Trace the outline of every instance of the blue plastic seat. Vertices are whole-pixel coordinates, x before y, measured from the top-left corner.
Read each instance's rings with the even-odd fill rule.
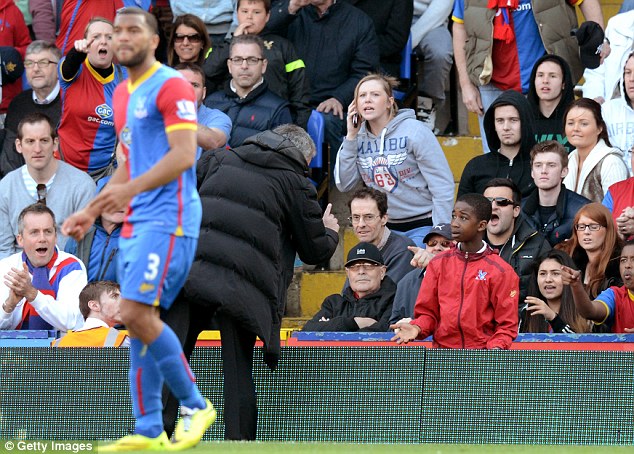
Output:
[[[314,142],[316,147],[316,153],[308,166],[312,168],[323,168],[323,152],[325,137],[325,121],[323,115],[316,110],[313,110],[309,118],[307,126],[307,131]]]

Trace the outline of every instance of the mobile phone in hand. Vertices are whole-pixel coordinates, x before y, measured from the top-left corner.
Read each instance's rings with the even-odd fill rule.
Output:
[[[355,113],[352,118],[352,123],[354,128],[357,128],[359,124],[359,119],[358,114]]]

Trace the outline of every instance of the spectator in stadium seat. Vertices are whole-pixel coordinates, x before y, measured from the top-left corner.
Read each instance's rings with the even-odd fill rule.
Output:
[[[214,48],[220,45],[231,28],[233,19],[233,10],[235,6],[235,0],[170,0],[169,3],[174,16],[181,16],[187,14],[200,18],[204,24],[208,35]]]
[[[522,302],[527,293],[529,279],[534,261],[545,252],[549,251],[551,247],[546,238],[527,222],[521,211],[521,195],[516,185],[510,179],[494,178],[485,187],[483,195],[492,203],[492,213],[491,218],[487,225],[485,240],[493,249],[497,250],[501,258],[509,264],[520,278],[520,302]]]
[[[569,171],[564,180],[564,185],[568,188],[594,202],[601,202],[611,185],[628,178],[629,173],[621,151],[612,147],[608,135],[607,127],[601,113],[601,107],[596,101],[586,98],[580,98],[569,105],[565,113],[565,130],[570,144],[576,148],[569,156]]]
[[[496,146],[485,142],[490,139],[482,120],[492,102],[506,89],[525,94],[529,87],[529,75],[536,61],[545,54],[558,54],[570,65],[574,84],[580,80],[583,71],[578,42],[570,36],[571,30],[579,28],[575,5],[578,5],[586,21],[594,21],[603,29],[603,18],[600,0],[555,0],[544,2],[531,0],[491,1],[486,4],[471,1],[455,0],[452,17],[454,56],[463,102],[469,111],[478,114],[484,152],[495,151]],[[608,56],[610,47],[608,43],[604,43],[601,49],[601,57]]]
[[[18,229],[18,242],[23,251],[0,260],[0,271],[4,284],[0,286],[0,329],[61,330],[79,329],[83,324],[83,318],[80,312],[78,298],[87,281],[85,268],[77,258],[60,250],[55,246],[57,233],[54,214],[47,206],[41,203],[35,203],[24,208],[17,217]]]
[[[88,277],[88,282],[107,281],[119,282],[118,271],[118,251],[119,239],[125,215],[125,209],[114,212],[105,212],[101,214],[83,238],[79,242],[71,237],[66,243],[64,251],[79,258],[85,265]],[[104,177],[97,184],[97,193],[101,190],[110,179],[110,177]]]
[[[383,73],[395,77],[400,77],[401,54],[407,43],[409,37],[413,14],[413,0],[346,0],[367,15],[372,21],[376,32],[380,55],[380,66]]]
[[[450,73],[453,63],[452,37],[448,28],[448,18],[453,5],[452,1],[436,0],[413,0],[413,21],[411,27],[412,45],[418,57],[418,93],[417,118],[425,124],[433,131],[435,130],[436,110],[443,105],[450,78]]]
[[[120,306],[120,288],[117,283],[109,281],[97,281],[86,284],[79,295],[79,308],[85,321],[82,328],[68,333],[51,343],[51,347],[129,347],[130,340],[126,334],[115,328],[116,325],[121,325]]]
[[[458,196],[468,193],[482,193],[489,180],[496,177],[509,178],[519,187],[523,197],[527,196],[536,188],[530,174],[530,151],[535,143],[535,135],[530,107],[526,98],[516,91],[506,90],[491,105],[484,116],[483,125],[491,152],[471,159],[466,165],[462,173],[458,189]]]
[[[63,162],[56,160],[53,155],[58,143],[54,127],[49,118],[40,113],[33,113],[24,117],[17,127],[16,149],[23,155],[26,162],[23,166],[7,174],[0,182],[0,218],[3,222],[0,226],[0,259],[19,251],[19,245],[15,242],[19,227],[17,221],[19,214],[25,206],[38,201],[45,203],[54,213],[59,223],[58,230],[63,222],[69,215],[85,206],[94,195],[95,185],[88,175]],[[57,238],[59,248],[63,250],[67,237],[60,234]]]
[[[609,140],[613,147],[618,148],[623,154],[623,159],[627,166],[630,175],[632,174],[631,161],[634,142],[634,51],[627,55],[623,68],[620,86],[621,90],[621,96],[607,101],[602,105],[602,115],[605,121],[607,128]]]
[[[288,103],[268,89],[268,85],[263,76],[266,71],[268,63],[264,56],[264,45],[262,39],[255,35],[239,35],[232,39],[230,49],[230,57],[226,62],[232,77],[224,86],[222,91],[218,91],[209,95],[205,101],[206,106],[217,109],[228,115],[232,123],[232,130],[228,145],[235,147],[242,145],[247,138],[260,132],[285,124],[292,123],[292,119]]]
[[[393,97],[394,79],[380,74],[370,74],[363,78],[355,88],[354,100],[348,107],[347,125],[348,131],[336,161],[335,170],[335,182],[339,190],[344,192],[354,189],[359,182],[387,194],[389,205],[389,229],[406,234],[417,246],[422,246],[422,240],[434,224],[449,221],[454,190],[453,176],[441,147],[432,132],[418,121],[412,109],[398,109]]]
[[[592,299],[588,295],[582,282],[583,276],[581,272],[566,266],[562,267],[562,279],[565,285],[570,285],[573,293],[575,304],[580,314],[590,320],[594,321],[596,325],[605,325],[612,333],[634,333],[634,302],[632,296],[634,292],[634,242],[628,241],[623,247],[619,257],[619,272],[624,285],[620,286],[611,286]]]
[[[412,271],[411,261],[414,254],[407,248],[415,245],[413,241],[406,237],[390,230],[386,225],[388,221],[388,199],[385,193],[372,188],[364,187],[354,192],[348,203],[351,215],[350,219],[354,233],[359,241],[371,243],[380,250],[389,277],[397,284],[408,272]]]
[[[557,249],[562,250],[572,257],[577,269],[581,271],[581,282],[590,298],[594,299],[604,290],[611,286],[618,286],[622,285],[619,269],[619,253],[623,243],[618,235],[609,210],[601,204],[595,202],[583,206],[577,213],[573,222],[573,233],[571,238],[557,245]]]
[[[2,89],[0,93],[0,129],[4,126],[5,116],[10,103],[23,89],[22,74],[22,69],[19,63],[24,59],[26,49],[31,41],[30,34],[22,13],[13,0],[2,0],[0,3],[0,16],[1,20],[0,33],[0,48],[2,51],[2,74],[0,78]],[[19,72],[14,72],[16,67],[20,67]]]
[[[623,239],[630,239],[634,233],[634,177],[629,178],[614,184],[610,187],[602,203],[602,204],[608,208],[611,213],[616,226],[618,235]],[[631,153],[631,160],[634,161],[634,153]]]
[[[270,16],[271,0],[238,0],[237,5],[237,16],[238,26],[232,36],[238,36],[246,34],[259,36],[265,41],[264,56],[267,61],[267,71],[264,77],[270,90],[280,97],[288,101],[294,123],[305,129],[312,110],[310,106],[309,95],[310,89],[304,63],[298,56],[292,43],[285,38],[268,32],[264,28]],[[215,47],[205,62],[204,67],[207,78],[207,87],[209,92],[221,89],[224,84],[231,76],[228,70],[227,61],[229,57],[230,39],[226,38],[222,45]]]
[[[346,2],[331,0],[280,0],[273,3],[268,29],[287,38],[293,43],[298,54],[304,61],[311,89],[310,102],[313,108],[323,113],[325,121],[325,140],[330,145],[331,167],[334,163],[336,154],[340,147],[345,130],[344,114],[352,100],[355,87],[361,79],[369,73],[378,69],[380,64],[380,52],[375,29],[371,19],[363,12]]]
[[[634,43],[634,11],[626,11],[619,11],[619,13],[608,20],[605,30],[605,38],[610,44],[611,52],[596,69],[586,69],[583,74],[585,83],[581,86],[584,97],[593,99],[601,104],[614,98],[618,93],[624,64],[627,57],[632,51]],[[620,96],[624,95],[621,90]]]
[[[399,343],[406,343],[415,339],[423,339],[433,334],[433,346],[444,348],[479,349],[509,349],[513,340],[517,336],[518,320],[519,279],[510,266],[491,249],[483,240],[492,211],[491,203],[481,194],[467,194],[458,198],[453,209],[451,226],[453,238],[459,242],[455,249],[439,254],[430,261],[415,305],[414,320],[408,323],[401,322],[389,326],[396,331],[393,339]]]
[[[225,114],[217,109],[208,107],[204,105],[204,100],[206,96],[205,77],[203,70],[198,64],[192,63],[179,63],[175,67],[192,86],[196,95],[198,123],[197,136],[198,150],[197,155],[199,158],[203,150],[208,150],[227,146],[231,133],[232,125],[231,119]]]
[[[256,335],[264,342],[264,362],[272,369],[276,369],[280,351],[280,327],[286,304],[286,293],[293,276],[293,262],[297,251],[302,262],[313,264],[327,262],[337,246],[339,226],[328,205],[323,217],[314,186],[305,176],[310,162],[315,153],[315,146],[306,132],[296,125],[283,125],[272,131],[266,131],[248,139],[244,145],[231,150],[213,150],[204,153],[197,165],[198,185],[203,208],[201,231],[196,256],[183,291],[165,320],[182,339],[187,357],[192,352],[199,333],[207,328],[216,311],[222,339],[225,440],[252,440],[256,438],[257,420],[257,403],[253,378],[253,358]],[[164,417],[166,432],[170,432],[175,420],[178,403],[174,398],[167,402]]]
[[[547,238],[551,247],[571,237],[573,228],[572,223],[578,210],[590,201],[584,197],[566,188],[562,182],[568,172],[568,154],[562,144],[554,140],[537,143],[531,151],[531,175],[537,190],[533,191],[530,195],[522,200],[522,211],[526,220],[532,228],[538,231]]]
[[[387,269],[380,251],[373,243],[361,242],[352,248],[348,254],[345,268],[349,287],[344,288],[342,294],[334,294],[329,296],[324,300],[320,309],[303,327],[304,331],[375,332],[387,332],[396,289],[396,285],[386,273]]]
[[[390,325],[401,321],[405,321],[409,322],[413,318],[415,302],[423,280],[427,266],[430,260],[440,253],[448,250],[455,246],[456,242],[452,238],[451,228],[450,224],[440,224],[434,227],[423,239],[426,248],[410,248],[415,254],[410,263],[417,268],[405,275],[397,284],[397,289],[392,314],[390,318]]]
[[[574,149],[569,143],[564,130],[564,113],[567,107],[574,99],[574,85],[569,66],[564,59],[556,55],[545,55],[536,62],[531,73],[527,98],[533,114],[533,124],[537,143],[549,140],[555,140],[565,146],[568,153]]]
[[[61,61],[59,67],[59,74],[62,91],[62,116],[58,130],[59,136],[59,150],[56,157],[83,171],[90,173],[96,182],[113,163],[115,158],[116,135],[114,127],[114,117],[112,105],[112,96],[116,87],[125,77],[125,72],[121,66],[113,64],[112,36],[113,28],[111,21],[101,18],[94,18],[87,24],[84,38],[75,42],[73,47]]]
[[[175,18],[167,49],[167,61],[168,65],[174,67],[180,63],[194,63],[202,66],[211,49],[211,42],[207,33],[205,25],[200,18],[191,14],[185,14]]]
[[[74,46],[75,42],[83,38],[87,27],[94,18],[100,17],[105,19],[110,22],[114,19],[116,11],[124,6],[125,0],[101,0],[97,1],[83,0],[63,0],[61,8],[61,12],[59,20],[59,32],[57,36],[56,46],[61,50],[62,55],[66,55]]]
[[[18,123],[27,115],[34,112],[39,112],[48,116],[55,126],[59,123],[61,115],[61,104],[60,87],[57,75],[57,64],[61,58],[61,54],[54,44],[44,41],[34,41],[27,47],[24,62],[26,78],[31,88],[23,91],[14,98],[9,106],[5,122],[6,137],[2,149],[2,155],[0,159],[0,178],[24,164],[24,158],[17,151],[15,144]]]
[[[552,250],[535,261],[528,288],[528,295],[524,301],[524,307],[520,314],[520,332],[537,333],[582,333],[591,331],[591,325],[579,313],[575,304],[572,292],[568,285],[564,285],[562,277],[562,266],[574,268],[574,262],[564,251]]]

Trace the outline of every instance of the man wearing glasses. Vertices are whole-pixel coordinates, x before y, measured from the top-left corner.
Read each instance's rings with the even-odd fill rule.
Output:
[[[269,90],[266,82],[263,77],[267,67],[267,60],[263,58],[264,46],[262,39],[254,35],[240,35],[233,38],[230,45],[230,56],[227,63],[231,77],[222,90],[211,94],[205,101],[206,106],[220,110],[229,116],[232,122],[232,129],[229,144],[233,148],[242,145],[245,139],[258,133],[284,124],[293,123],[288,102],[273,93]]]
[[[313,318],[304,325],[303,331],[371,332],[384,332],[388,330],[396,288],[395,283],[386,274],[387,269],[380,251],[374,244],[362,242],[352,248],[347,257],[345,268],[350,286],[345,288],[342,294],[335,294],[327,297],[322,304],[321,308]]]
[[[39,112],[48,116],[56,126],[59,122],[61,115],[61,105],[60,88],[57,75],[57,65],[62,53],[52,44],[46,41],[37,40],[33,42],[27,47],[24,61],[25,73],[28,82],[31,88],[18,94],[10,103],[5,121],[6,136],[4,142],[0,159],[0,178],[24,164],[24,159],[21,154],[16,151],[15,144],[18,123],[27,115],[34,112]]]
[[[519,301],[520,307],[524,306],[524,300],[527,292],[527,288],[534,261],[552,248],[544,236],[532,227],[521,214],[521,194],[516,184],[509,179],[495,178],[486,184],[483,194],[492,204],[492,213],[491,218],[487,225],[485,240],[492,248],[497,250],[502,259],[509,263],[520,278],[520,297]]]
[[[47,205],[53,212],[58,223],[56,227],[58,232],[64,220],[74,212],[86,206],[95,194],[95,184],[87,174],[66,163],[56,160],[53,155],[58,146],[58,138],[51,120],[43,113],[31,113],[24,117],[18,125],[15,146],[26,162],[23,166],[7,174],[0,182],[0,218],[4,220],[0,228],[0,260],[21,250],[16,240],[18,233],[18,216],[25,206],[38,202]],[[57,238],[57,246],[63,250],[67,240],[66,236],[59,234]]]
[[[379,249],[387,269],[387,274],[396,284],[408,273],[413,270],[411,263],[413,254],[409,247],[415,247],[414,242],[407,237],[391,231],[386,225],[388,221],[387,211],[388,207],[387,194],[372,188],[364,187],[355,192],[350,199],[349,204],[351,215],[349,219],[358,241],[371,243]]]

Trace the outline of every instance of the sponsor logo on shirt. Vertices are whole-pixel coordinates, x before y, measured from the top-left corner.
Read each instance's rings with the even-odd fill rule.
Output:
[[[176,114],[180,118],[187,121],[196,121],[197,117],[196,112],[196,108],[195,103],[189,100],[180,100],[176,102],[178,110]]]
[[[101,119],[109,118],[112,116],[113,112],[112,108],[107,104],[106,105],[105,103],[100,105],[95,108],[95,112]]]

